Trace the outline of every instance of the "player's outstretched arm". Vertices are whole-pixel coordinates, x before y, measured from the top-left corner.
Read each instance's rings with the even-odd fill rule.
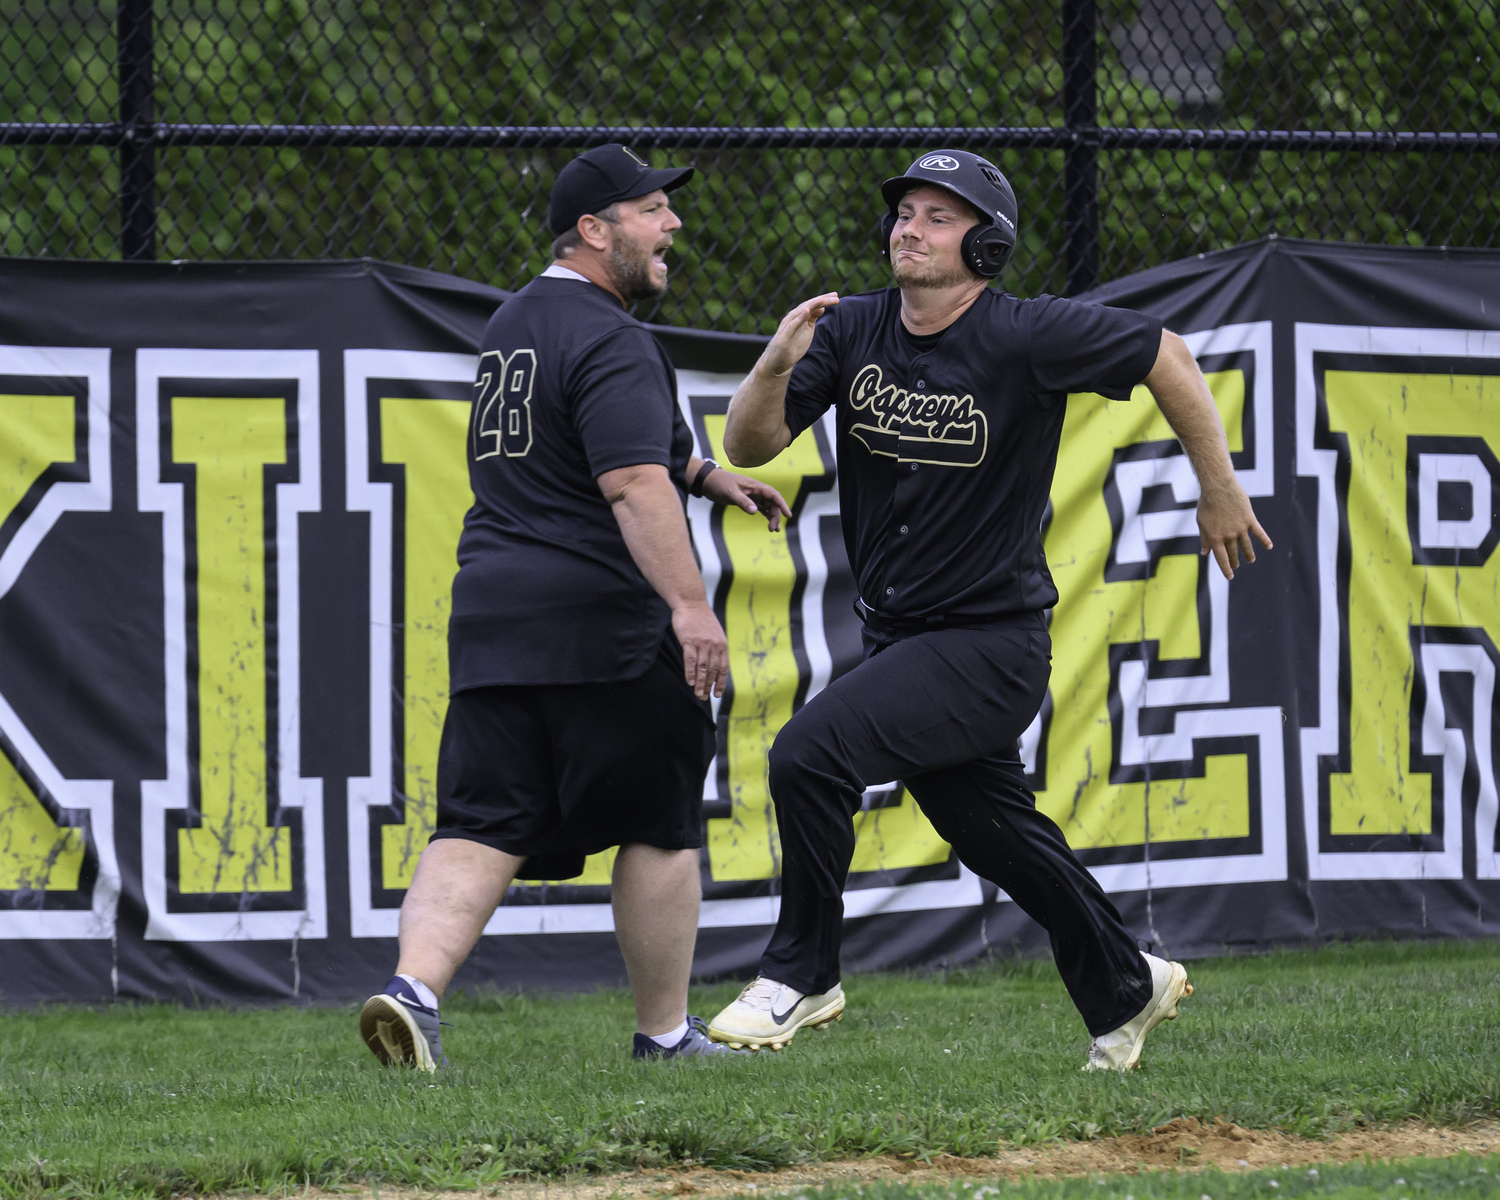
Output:
[[[724,441],[725,453],[735,466],[754,467],[770,461],[791,443],[791,433],[785,418],[785,398],[790,372],[810,347],[817,321],[826,310],[840,302],[837,293],[825,293],[799,305],[788,313],[753,369],[736,391],[728,410]]]
[[[679,496],[666,467],[654,463],[605,471],[596,481],[616,517],[629,552],[644,576],[672,609],[672,628],[683,649],[686,679],[700,699],[722,695],[728,676],[727,639],[708,601],[693,552]]]
[[[1182,443],[1200,483],[1200,499],[1197,510],[1202,554],[1213,554],[1224,576],[1231,580],[1243,557],[1247,563],[1256,561],[1252,535],[1270,550],[1272,542],[1257,520],[1249,499],[1235,475],[1222,423],[1206,382],[1190,350],[1177,334],[1164,330],[1158,357],[1145,381],[1164,416]]]
[[[706,476],[702,485],[702,494],[716,503],[737,507],[752,515],[759,512],[767,519],[769,532],[779,532],[783,518],[791,518],[791,511],[784,498],[777,489],[761,481],[717,467]],[[695,480],[705,461],[694,456],[689,461],[685,476],[688,481]]]

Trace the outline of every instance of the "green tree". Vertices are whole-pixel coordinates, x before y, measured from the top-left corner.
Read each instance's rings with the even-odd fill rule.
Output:
[[[914,131],[911,150],[655,150],[657,162],[693,161],[702,174],[681,196],[678,281],[650,318],[743,331],[766,331],[797,298],[829,286],[848,292],[884,285],[888,275],[877,244],[878,180],[905,168],[929,126],[1061,126],[1060,0],[1029,6],[910,0],[854,8],[760,0],[668,4],[660,0],[264,0],[157,0],[157,119],[178,122],[378,124],[892,126]],[[377,257],[427,266],[514,288],[546,263],[546,192],[572,150],[454,151],[434,140],[423,148],[294,150],[247,147],[158,148],[159,255],[168,258]],[[1131,76],[1110,37],[1160,0],[1101,0],[1100,124],[1171,128],[1205,121],[1237,128],[1494,130],[1500,110],[1496,0],[1221,0],[1233,42],[1222,54],[1217,111],[1190,110]],[[1268,233],[1399,243],[1491,244],[1500,225],[1493,155],[1113,152],[1100,155],[1101,260],[1105,278]],[[108,121],[116,115],[114,8],[48,0],[0,0],[0,92],[9,121]],[[83,257],[117,255],[119,179],[113,150],[85,147],[0,148],[0,251]],[[1021,201],[1020,245],[1005,284],[1021,294],[1063,289],[1062,152],[1031,149],[996,154]]]

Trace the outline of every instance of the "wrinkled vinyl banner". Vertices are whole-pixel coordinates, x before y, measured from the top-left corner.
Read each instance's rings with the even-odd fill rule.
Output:
[[[437,748],[446,699],[446,623],[456,541],[470,497],[464,460],[479,334],[503,293],[432,273],[371,263],[199,265],[8,261],[0,265],[0,917],[7,1001],[120,996],[349,999],[370,993],[393,967],[399,905],[433,821]],[[1500,591],[1500,253],[1397,250],[1269,240],[1161,268],[1105,287],[1098,298],[1156,313],[1187,338],[1214,391],[1238,472],[1277,548],[1228,584],[1197,554],[1194,475],[1152,401],[1071,397],[1045,535],[1058,587],[1051,691],[1022,748],[1039,798],[1142,936],[1181,956],[1334,935],[1464,936],[1500,934],[1495,700]],[[701,973],[749,971],[777,908],[778,842],[765,776],[766,749],[791,712],[859,658],[852,580],[839,534],[831,413],[762,471],[797,511],[786,535],[769,535],[760,519],[690,501],[690,526],[731,647],[733,685],[718,709],[719,753],[705,786]],[[848,893],[847,969],[958,960],[1045,944],[1011,901],[961,867],[896,780],[868,791]],[[607,853],[569,883],[515,887],[458,981],[565,988],[624,978],[611,930]],[[720,457],[727,399],[760,347],[755,339],[664,330],[699,453]]]

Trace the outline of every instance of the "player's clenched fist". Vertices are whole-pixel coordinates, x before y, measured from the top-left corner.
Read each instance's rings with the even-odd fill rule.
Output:
[[[810,345],[818,319],[831,307],[840,303],[837,292],[829,292],[806,301],[791,310],[782,320],[762,359],[764,366],[774,375],[786,375],[806,353]]]

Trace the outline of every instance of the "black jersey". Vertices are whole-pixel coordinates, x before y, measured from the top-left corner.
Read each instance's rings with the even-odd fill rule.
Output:
[[[659,343],[608,291],[583,280],[543,276],[532,281],[499,309],[484,332],[468,441],[469,477],[475,497],[460,539],[450,627],[450,687],[454,692],[485,685],[608,682],[637,678],[656,661],[671,611],[642,575],[596,482],[604,471],[641,464],[664,465],[680,490],[692,447],[692,436],[678,409],[674,369]]]
[[[1025,301],[990,289],[957,320],[940,334],[914,338],[901,323],[899,289],[848,297],[820,319],[809,350],[791,374],[785,417],[794,436],[836,404],[840,502],[845,543],[863,602],[879,616],[897,621],[978,622],[1051,607],[1058,598],[1043,553],[1041,528],[1057,456],[1067,393],[1089,391],[1124,400],[1149,372],[1158,354],[1162,323],[1141,313],[1046,296]]]

